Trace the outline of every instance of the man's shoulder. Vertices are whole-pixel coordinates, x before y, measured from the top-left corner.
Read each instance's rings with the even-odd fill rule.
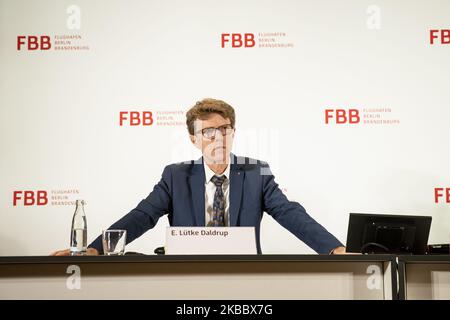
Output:
[[[173,172],[181,173],[186,172],[184,173],[189,173],[196,165],[200,165],[204,164],[201,161],[197,160],[185,160],[187,161],[183,161],[169,164],[165,168],[165,170],[169,170]]]
[[[232,164],[240,167],[244,169],[251,169],[263,167],[267,167],[268,163],[265,161],[248,157],[242,156],[236,156],[233,158],[234,162]]]
[[[272,173],[268,163],[265,161],[248,157],[242,157],[238,156],[236,157],[235,158],[235,165],[239,170],[243,170],[247,174],[252,177],[272,176]]]

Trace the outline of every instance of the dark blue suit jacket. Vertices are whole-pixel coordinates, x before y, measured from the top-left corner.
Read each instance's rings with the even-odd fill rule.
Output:
[[[273,176],[267,163],[257,160],[232,155],[232,161],[230,169],[230,185],[229,202],[230,226],[255,226],[257,249],[260,254],[260,223],[264,212],[268,213],[277,221],[315,251],[322,254],[328,254],[335,248],[342,245],[334,236],[307,214],[305,210],[299,203],[289,201],[279,188]],[[202,159],[199,160],[168,165],[164,170],[161,179],[147,198],[141,201],[136,208],[112,225],[109,229],[127,229],[127,243],[131,242],[156,225],[159,218],[168,213],[170,226],[205,226],[205,174]],[[89,247],[95,248],[103,253],[101,235]]]

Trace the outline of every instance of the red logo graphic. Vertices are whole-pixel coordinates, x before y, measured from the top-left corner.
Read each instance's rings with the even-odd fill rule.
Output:
[[[145,126],[149,126],[153,124],[152,112],[150,111],[120,111],[119,116],[119,122],[121,127],[125,124],[123,123],[129,123],[130,126],[138,126],[140,125]]]
[[[227,42],[231,42],[231,47],[234,48],[242,48],[240,47],[250,48],[255,47],[255,37],[253,33],[247,33],[243,34],[239,33],[224,33],[222,34],[221,35],[221,47],[224,48]]]
[[[433,29],[435,30],[430,30],[430,44],[433,45],[435,39],[440,39],[440,44],[450,44],[450,30],[448,29],[443,29],[439,30]],[[439,40],[436,42],[439,43]]]
[[[444,197],[446,198],[441,200],[444,201],[445,199],[445,203],[450,203],[450,188],[434,188],[435,203],[439,203],[440,202],[440,198],[444,198]]]
[[[26,206],[30,206],[34,205],[41,206],[47,205],[48,203],[47,191],[42,190],[32,191],[29,190],[25,191],[14,191],[13,194],[13,206],[17,206],[18,202],[22,202],[23,200],[23,205]]]
[[[17,50],[20,51],[22,46],[25,45],[27,46],[27,50],[49,50],[51,47],[50,37],[45,35],[43,36],[18,36],[17,39]]]
[[[359,110],[357,109],[326,109],[325,112],[325,123],[328,124],[331,122],[338,124],[358,124],[360,121]]]

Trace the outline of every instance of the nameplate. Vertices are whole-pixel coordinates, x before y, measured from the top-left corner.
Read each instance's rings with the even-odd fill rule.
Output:
[[[255,232],[255,227],[167,227],[166,238],[165,253],[169,255],[198,254],[257,254]]]

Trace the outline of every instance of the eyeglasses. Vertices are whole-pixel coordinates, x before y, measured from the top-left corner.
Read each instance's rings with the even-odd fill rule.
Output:
[[[204,138],[209,139],[214,139],[216,134],[216,131],[219,130],[223,136],[232,134],[234,130],[233,126],[231,124],[227,124],[217,128],[211,127],[202,129],[201,132]]]

